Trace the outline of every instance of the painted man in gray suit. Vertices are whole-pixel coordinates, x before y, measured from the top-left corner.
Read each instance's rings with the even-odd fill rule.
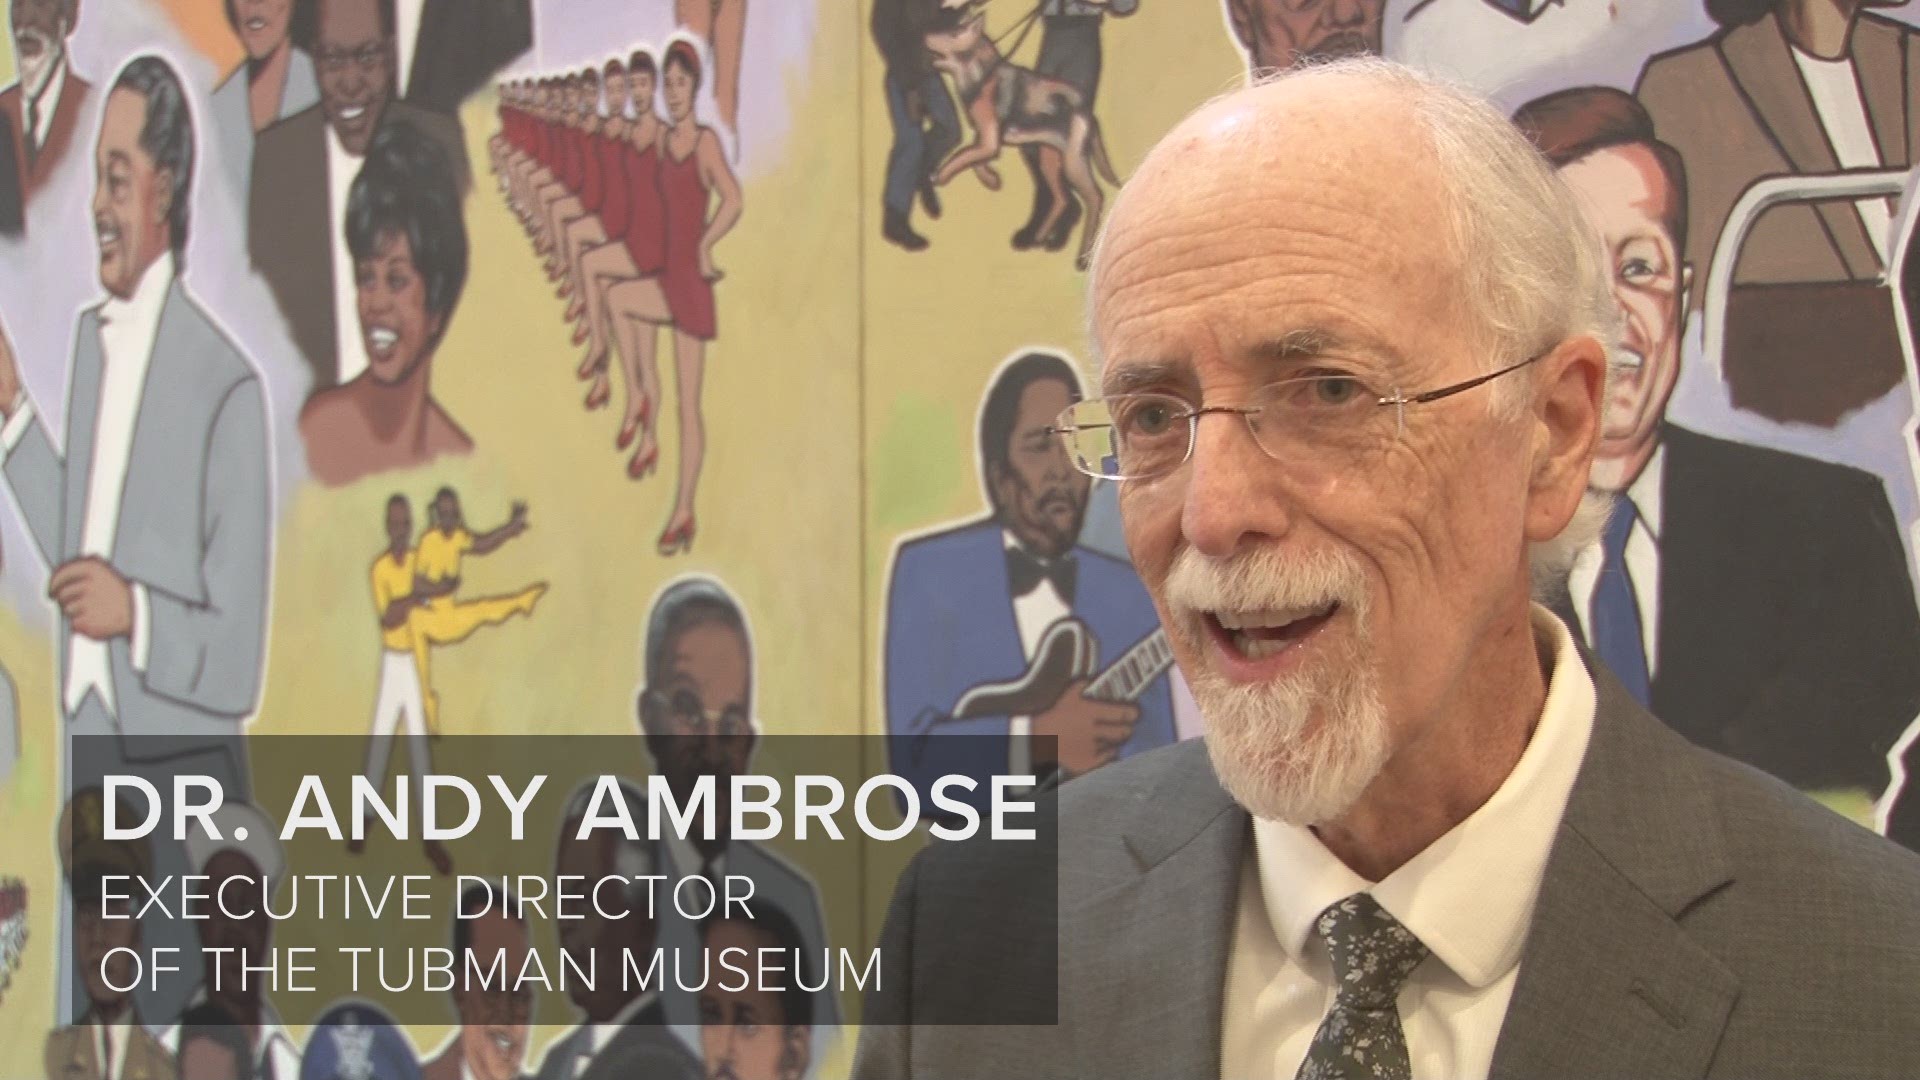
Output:
[[[1904,1077],[1920,1055],[1920,860],[1764,775],[1694,746],[1644,711],[1532,593],[1597,535],[1608,505],[1587,487],[1618,330],[1606,272],[1577,200],[1495,106],[1382,59],[1348,59],[1292,71],[1204,106],[1147,155],[1109,221],[1091,277],[1091,325],[1106,396],[1070,407],[1059,428],[1084,470],[1116,480],[1128,545],[1210,729],[1206,738],[1147,753],[1068,783],[1041,807],[1058,811],[1060,860],[1025,866],[1003,844],[935,843],[903,875],[883,934],[882,987],[870,1001],[854,1076],[1331,1077]]]
[[[664,588],[652,609],[644,644],[645,684],[638,696],[637,715],[654,767],[683,805],[688,799],[701,776],[714,777],[717,823],[729,821],[728,791],[732,776],[749,774],[759,734],[752,716],[752,647],[743,609],[720,581],[688,575]],[[798,868],[761,844],[720,834],[712,839],[668,835],[661,840],[657,871],[671,882],[703,875],[725,896],[730,878],[752,881],[749,909],[776,908],[798,928],[806,955],[818,957],[827,944],[824,918],[814,883]],[[662,897],[660,947],[693,956],[702,948],[700,927],[681,917],[674,905]],[[831,983],[814,995],[811,1012],[815,1048],[831,1038],[840,1013]],[[698,1003],[689,995],[668,995],[664,1005],[675,1024],[698,1024]],[[688,906],[699,907],[705,893],[686,892]],[[745,884],[735,881],[731,894],[742,896]]]
[[[194,166],[194,135],[181,83],[167,63],[149,55],[125,66],[106,101],[95,157],[97,184],[92,205],[104,302],[82,312],[76,332],[62,447],[54,443],[22,385],[11,347],[0,342],[0,405],[7,485],[50,571],[49,594],[60,609],[58,697],[69,737],[66,772],[72,790],[94,784],[107,772],[140,772],[167,789],[176,773],[212,775],[233,800],[248,796],[242,726],[260,694],[269,570],[270,466],[264,400],[256,371],[181,285]],[[163,982],[142,987],[141,1014],[156,1023],[170,1021],[189,986]],[[196,938],[189,924],[148,918],[143,929],[148,945],[192,947]],[[177,841],[155,845],[155,873],[183,873],[186,863]]]

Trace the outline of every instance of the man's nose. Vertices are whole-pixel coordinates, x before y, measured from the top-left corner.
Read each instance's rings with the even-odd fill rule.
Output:
[[[1256,443],[1245,417],[1235,413],[1208,413],[1197,419],[1192,451],[1184,469],[1185,485],[1181,528],[1188,543],[1202,554],[1217,557],[1229,556],[1245,545],[1278,538],[1288,530],[1291,518],[1282,494],[1272,480],[1283,464],[1272,460]]]
[[[1347,27],[1358,26],[1365,21],[1366,0],[1331,0],[1330,20],[1336,25]]]

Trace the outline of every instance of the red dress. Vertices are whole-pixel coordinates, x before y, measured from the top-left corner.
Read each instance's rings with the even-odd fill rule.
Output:
[[[621,238],[626,229],[630,194],[624,147],[631,145],[625,140],[602,138],[600,142],[602,199],[597,211],[601,227],[609,239]]]
[[[707,223],[709,190],[701,178],[697,150],[677,162],[665,148],[659,155],[659,181],[665,225],[665,261],[660,283],[676,330],[705,341],[716,337],[717,321],[712,283],[699,272],[699,245]]]
[[[601,147],[605,140],[600,135],[582,133],[581,141],[583,156],[583,183],[579,193],[583,208],[590,213],[598,213],[604,189],[602,174],[602,162]]]
[[[664,261],[664,214],[658,177],[659,154],[654,146],[638,151],[630,140],[625,142],[626,170],[629,187],[625,244],[639,274],[644,277],[658,274]]]

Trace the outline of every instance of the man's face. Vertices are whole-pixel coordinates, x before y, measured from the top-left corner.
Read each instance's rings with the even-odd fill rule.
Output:
[[[524,1063],[532,1004],[530,992],[509,987],[502,989],[455,989],[455,1005],[461,1024],[460,1037],[462,1052],[475,1080],[516,1080]],[[530,948],[527,927],[494,909],[470,921],[472,961],[482,970],[493,970],[497,963],[510,982],[523,968]]]
[[[257,61],[265,59],[284,44],[289,36],[294,0],[231,0],[231,13],[235,23],[235,29],[250,59]]]
[[[1057,379],[1042,378],[1023,388],[1004,464],[991,465],[989,476],[997,516],[1028,549],[1045,558],[1065,554],[1077,543],[1084,522],[1092,480],[1072,467],[1065,445],[1048,431],[1072,401],[1071,390]]]
[[[619,918],[603,918],[595,905],[586,905],[581,918],[558,921],[559,945],[581,971],[622,972],[622,949],[642,953],[654,946],[655,924],[648,916],[644,896],[633,901],[631,913]],[[590,882],[616,873],[614,835],[603,829],[576,840],[581,819],[566,822],[555,868],[558,875],[581,875]],[[591,1022],[606,1022],[639,993],[637,981],[611,977],[592,980],[569,979],[569,996]],[[609,915],[621,915],[623,901],[617,890],[609,888],[602,899]],[[655,904],[662,902],[662,896],[656,895]]]
[[[211,1039],[202,1038],[192,1040],[180,1048],[178,1056],[179,1075],[197,1080],[236,1080],[241,1074],[241,1065],[232,1049]]]
[[[442,493],[436,497],[433,506],[435,523],[443,530],[451,532],[461,525],[461,512],[457,497],[450,493]]]
[[[755,741],[749,707],[751,668],[747,641],[738,629],[711,618],[686,627],[672,641],[663,685],[649,688],[650,709],[643,717],[650,754],[676,797],[685,800],[700,776],[715,777],[716,822],[730,820],[730,777],[746,772]]]
[[[105,290],[122,300],[131,296],[143,274],[172,244],[169,221],[173,180],[171,171],[159,168],[139,142],[145,119],[147,96],[125,88],[112,91],[105,106],[96,154],[96,185],[92,205],[99,259],[99,278]]]
[[[385,526],[387,536],[391,547],[404,548],[410,544],[412,532],[411,513],[408,504],[403,500],[392,500],[387,506]]]
[[[1382,50],[1382,25],[1385,0],[1225,0],[1230,23],[1254,70],[1286,68],[1300,61],[1361,54],[1379,54]]]
[[[209,898],[193,906],[197,919],[202,950],[225,948],[225,952],[204,951],[204,984],[212,997],[238,1018],[253,1016],[262,991],[261,976],[243,973],[242,965],[260,966],[264,959],[273,927],[261,903],[260,871],[250,858],[231,847],[215,854],[205,865]],[[229,878],[243,879],[228,887],[225,907],[218,901],[218,891]],[[245,917],[230,917],[228,910]]]
[[[392,41],[383,32],[377,0],[319,0],[315,58],[319,73],[321,104],[326,118],[347,151],[357,156],[364,154],[391,94],[395,61]]]
[[[1630,144],[1600,149],[1562,167],[1558,172],[1578,196],[1585,214],[1604,244],[1614,295],[1624,322],[1624,364],[1614,369],[1593,470],[1593,486],[1608,491],[1621,491],[1635,480],[1657,444],[1665,411],[1677,380],[1684,327],[1684,305],[1692,269],[1682,263],[1668,224],[1674,192],[1654,153],[1644,145]]]
[[[724,953],[733,966],[754,972],[759,948],[778,949],[779,943],[772,935],[747,922],[731,918],[715,923],[705,936],[709,970],[715,973],[699,994],[702,1044],[707,1080],[796,1080],[805,1075],[810,1056],[810,1032],[804,1027],[789,1024],[780,994],[753,984],[757,981],[720,965]]]
[[[137,977],[133,953],[113,951],[134,949],[139,939],[139,923],[133,917],[133,905],[124,899],[103,903],[98,897],[76,902],[75,939],[84,987],[89,1001],[97,1012],[114,1015],[129,996],[131,985]]]
[[[1117,205],[1094,277],[1094,336],[1103,354],[1103,393],[1152,392],[1177,396],[1188,406],[1245,407],[1281,378],[1338,375],[1363,388],[1285,426],[1263,416],[1262,439],[1288,451],[1277,459],[1256,442],[1245,416],[1224,412],[1201,416],[1189,461],[1164,477],[1120,482],[1119,499],[1128,546],[1209,724],[1210,747],[1228,789],[1258,814],[1310,824],[1343,815],[1397,754],[1417,755],[1436,714],[1483,689],[1470,675],[1497,632],[1525,634],[1528,594],[1526,542],[1556,536],[1581,497],[1586,462],[1547,473],[1534,380],[1558,388],[1566,361],[1551,359],[1489,386],[1404,410],[1404,423],[1377,395],[1437,389],[1524,358],[1490,354],[1455,291],[1460,272],[1444,227],[1450,211],[1431,151],[1405,135],[1407,106],[1357,80],[1329,77],[1258,89],[1196,114],[1155,150]],[[1300,166],[1271,169],[1283,147]],[[1505,391],[1512,407],[1496,413],[1491,395]]]
[[[9,11],[16,59],[23,88],[29,96],[37,96],[45,87],[57,63],[64,56],[67,36],[73,32],[72,13],[67,0],[14,0]]]
[[[441,314],[428,311],[425,280],[414,259],[410,240],[403,232],[391,231],[378,235],[372,255],[355,263],[357,309],[372,379],[389,386],[407,381],[430,356],[446,321]]]

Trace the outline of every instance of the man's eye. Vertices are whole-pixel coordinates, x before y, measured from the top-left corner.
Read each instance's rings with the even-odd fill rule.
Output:
[[[1118,418],[1122,432],[1128,436],[1151,438],[1167,433],[1177,420],[1176,411],[1170,403],[1154,401],[1137,403],[1123,410],[1122,415]]]
[[[1361,392],[1361,385],[1356,379],[1343,376],[1328,376],[1312,380],[1311,393],[1311,404],[1334,406],[1348,404],[1357,398]]]
[[[1635,258],[1624,261],[1619,272],[1623,279],[1631,281],[1638,281],[1653,277],[1655,273],[1654,268],[1644,259]]]

